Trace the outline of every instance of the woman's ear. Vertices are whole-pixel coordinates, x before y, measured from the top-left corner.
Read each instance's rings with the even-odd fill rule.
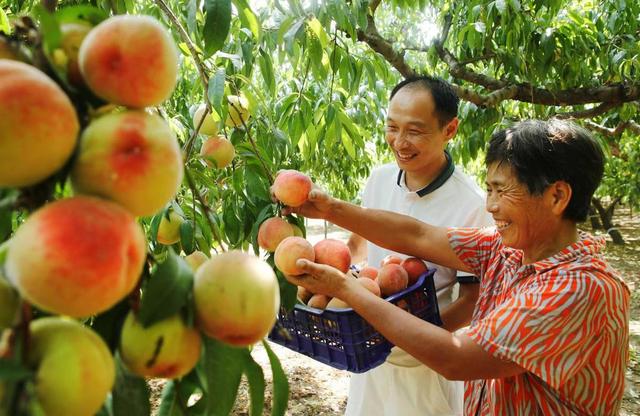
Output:
[[[565,211],[571,200],[572,193],[572,189],[570,184],[564,181],[557,181],[552,184],[548,188],[545,193],[547,193],[549,200],[551,204],[552,212],[558,216],[562,216],[563,212]]]

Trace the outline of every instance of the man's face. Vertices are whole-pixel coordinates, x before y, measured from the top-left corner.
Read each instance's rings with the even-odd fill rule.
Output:
[[[486,209],[493,216],[496,227],[501,236],[505,245],[514,248],[522,250],[526,253],[539,251],[551,241],[559,220],[551,211],[546,190],[542,195],[534,195],[530,194],[526,185],[519,182],[511,166],[506,163],[494,163],[488,166],[486,183],[487,189],[487,196]]]
[[[444,147],[449,139],[455,134],[458,122],[457,118],[452,119],[446,126],[441,126],[435,114],[435,105],[430,91],[419,87],[404,87],[398,91],[390,102],[386,126],[386,140],[392,150],[398,165],[401,169],[409,173],[418,173],[427,169],[442,160]]]

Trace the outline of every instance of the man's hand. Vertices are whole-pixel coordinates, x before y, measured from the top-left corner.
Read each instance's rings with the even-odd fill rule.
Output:
[[[347,276],[338,270],[330,266],[314,263],[304,259],[299,259],[296,264],[301,269],[304,271],[304,275],[294,276],[285,276],[288,281],[296,285],[301,286],[315,294],[321,294],[333,297],[337,297],[343,300],[342,296],[350,289],[352,284],[359,286],[353,278]]]

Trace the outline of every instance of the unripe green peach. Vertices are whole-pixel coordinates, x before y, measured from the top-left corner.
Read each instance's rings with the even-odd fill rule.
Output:
[[[155,214],[167,204],[175,195],[182,181],[183,173],[183,165],[181,151],[174,133],[163,119],[158,116],[141,111],[127,111],[109,114],[92,121],[82,134],[78,155],[73,166],[71,178],[74,189],[79,193],[97,195],[116,201],[137,216],[147,216]]]
[[[70,100],[58,85],[36,68],[21,62],[1,58],[0,63],[0,187],[22,187],[39,183],[59,170],[71,156],[75,146],[79,129],[79,124],[75,110]]]
[[[240,95],[231,95],[227,96],[228,106],[228,116],[224,124],[229,127],[243,127],[243,122],[245,125],[248,121],[251,115],[249,108],[249,103],[246,97],[242,94]]]
[[[213,109],[213,113],[208,113],[200,128],[199,133],[204,135],[213,136],[217,135],[219,131],[219,127],[220,119],[219,115]],[[193,118],[193,128],[196,129],[200,123],[206,109],[206,104],[201,104],[194,113]]]
[[[161,244],[167,245],[171,245],[179,242],[181,238],[180,233],[180,227],[184,220],[182,216],[175,212],[172,209],[169,213],[169,218],[163,215],[158,228],[157,241]]]
[[[135,108],[141,108],[160,104],[170,96],[176,84],[178,71],[178,51],[170,33],[154,17],[137,15],[118,15],[101,22],[89,33],[82,43],[79,53],[79,65],[84,79],[89,88],[98,96],[109,102]]]
[[[4,329],[12,326],[15,322],[18,315],[20,304],[20,300],[18,294],[2,274],[0,269],[0,332]]]
[[[115,378],[115,365],[109,350],[102,338],[90,329],[75,321],[58,317],[46,317],[31,322],[31,338],[28,359],[29,366],[36,369],[35,388],[38,401],[47,416],[80,416],[93,415],[99,410],[112,388]]]
[[[232,161],[235,156],[235,149],[232,143],[223,136],[219,135],[220,136],[211,137],[203,142],[201,147],[200,154],[209,166],[219,168],[217,169],[222,169],[228,166]]]
[[[141,228],[130,213],[115,203],[93,197],[79,196],[49,203],[32,214],[18,229],[10,243],[5,265],[7,277],[25,299],[45,311],[76,317],[85,317],[102,312],[110,308],[131,292],[138,282],[146,257],[146,240]]]
[[[267,263],[252,255],[237,250],[217,255],[203,264],[196,273],[194,284],[194,296],[197,319],[199,327],[206,335],[226,343],[237,346],[246,346],[254,344],[266,336],[275,323],[280,304],[279,286],[275,273]]]
[[[195,273],[200,266],[210,258],[207,255],[201,251],[195,251],[185,257],[185,260],[189,265],[194,273]]]
[[[179,378],[191,371],[196,364],[200,357],[201,345],[201,338],[198,331],[185,325],[180,316],[176,315],[151,325],[145,329],[131,311],[126,319],[122,329],[120,344],[120,351],[122,359],[129,370],[136,374],[144,377]]]

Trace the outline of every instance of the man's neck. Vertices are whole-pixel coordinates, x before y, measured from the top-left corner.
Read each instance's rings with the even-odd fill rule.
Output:
[[[405,171],[404,174],[405,184],[409,190],[415,192],[425,187],[434,181],[447,166],[447,158],[443,152],[437,163],[427,166],[423,169],[418,171]]]

